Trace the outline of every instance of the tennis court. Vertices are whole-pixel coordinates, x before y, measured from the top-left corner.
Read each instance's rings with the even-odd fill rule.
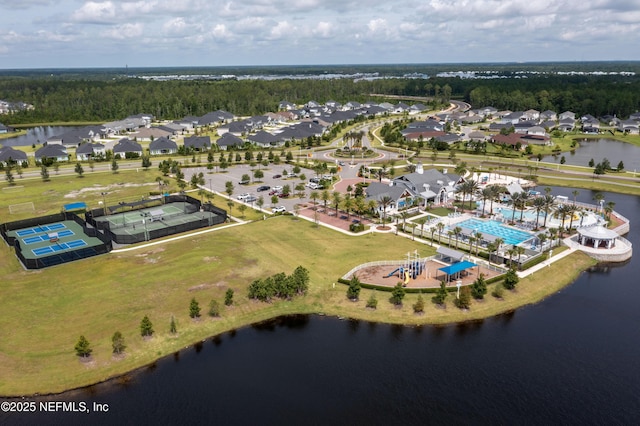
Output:
[[[227,219],[225,211],[209,204],[203,204],[199,201],[188,196],[181,195],[164,197],[164,204],[135,209],[139,205],[123,204],[105,209],[114,212],[116,206],[118,210],[130,209],[126,211],[104,215],[104,209],[97,209],[87,213],[86,220],[97,229],[102,231],[114,242],[120,244],[133,244],[223,223]]]
[[[37,248],[32,250],[33,254],[36,256],[42,256],[53,253],[65,250],[73,249],[89,245],[83,239],[79,239],[63,243],[58,243],[51,245]]]
[[[55,240],[56,242],[60,238],[75,235],[75,233],[69,229],[64,229],[63,231],[50,233],[45,233],[41,235],[33,236],[22,239],[23,243],[28,244],[26,245],[37,243],[44,241],[50,241]]]
[[[18,237],[23,237],[28,235],[32,235],[41,233],[45,233],[51,231],[56,231],[61,229],[65,229],[67,227],[62,223],[55,223],[47,225],[42,225],[35,227],[29,228],[18,231],[16,233]]]

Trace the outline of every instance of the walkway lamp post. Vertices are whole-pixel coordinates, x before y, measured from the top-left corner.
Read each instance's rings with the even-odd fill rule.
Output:
[[[457,289],[457,293],[456,298],[459,299],[460,291],[461,285],[462,287],[462,282],[461,280],[457,280],[456,285]]]
[[[105,217],[107,214],[106,198],[107,193],[108,192],[101,192],[101,193],[103,200],[103,210]]]

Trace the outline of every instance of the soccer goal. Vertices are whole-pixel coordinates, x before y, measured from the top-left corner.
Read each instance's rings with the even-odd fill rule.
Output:
[[[9,205],[9,213],[12,214],[25,213],[29,212],[33,212],[35,211],[35,207],[33,202],[26,202],[28,203],[24,203]]]

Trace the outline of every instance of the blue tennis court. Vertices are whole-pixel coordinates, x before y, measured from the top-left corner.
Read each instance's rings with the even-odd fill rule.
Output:
[[[25,238],[22,241],[26,244],[32,244],[50,240],[52,235],[48,234],[43,234],[41,235],[33,236]],[[69,229],[65,229],[56,233],[57,238],[70,236],[75,235],[74,232]]]
[[[19,237],[44,233],[51,231],[56,231],[61,229],[65,229],[67,227],[62,223],[54,223],[54,224],[38,226],[38,227],[29,228],[17,231],[16,234]]]
[[[61,243],[34,249],[32,251],[35,256],[41,256],[65,250],[70,249],[86,246],[87,244],[83,239],[79,239],[63,243]]]

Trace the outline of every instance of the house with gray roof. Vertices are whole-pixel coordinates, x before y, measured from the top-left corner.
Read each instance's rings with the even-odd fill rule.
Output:
[[[239,137],[231,133],[224,133],[216,142],[219,149],[225,151],[231,148],[240,148],[244,146],[244,141]]]
[[[2,123],[0,123],[0,134],[3,134],[8,132],[9,130],[9,128]]]
[[[178,151],[178,147],[176,142],[166,137],[161,137],[153,140],[149,145],[149,149],[150,155],[160,155],[173,154]]]
[[[70,160],[66,150],[66,147],[62,145],[52,144],[53,145],[47,144],[35,152],[35,159],[37,163],[42,162],[43,159],[51,159],[57,162],[64,162]]]
[[[211,148],[211,140],[209,136],[192,136],[190,137],[184,138],[184,147],[193,149],[199,152],[206,151]]]
[[[416,172],[397,177],[388,183],[378,182],[373,182],[366,188],[367,200],[372,200],[379,202],[383,197],[387,196],[391,198],[392,202],[386,209],[386,214],[394,214],[408,207],[420,205],[424,206],[428,203],[439,205],[447,203],[455,198],[456,187],[465,180],[459,175],[448,173],[446,169],[441,172],[436,169],[425,170],[419,162],[416,168]],[[381,206],[377,212],[382,213]]]
[[[282,111],[289,111],[295,109],[296,109],[296,105],[293,104],[293,103],[286,101],[282,100],[284,101],[280,101],[279,104],[278,109]]]
[[[247,141],[259,147],[268,148],[280,145],[281,138],[263,130],[260,131],[247,137]]]
[[[47,139],[47,144],[52,145],[54,144],[68,146],[76,146],[86,142],[93,142],[102,137],[107,135],[107,130],[102,126],[86,126],[84,127],[70,130],[58,136],[53,136]]]
[[[18,150],[12,147],[6,146],[8,147],[0,147],[0,164],[5,165],[14,163],[21,163],[29,160],[26,153],[20,150]]]
[[[226,123],[232,121],[235,117],[233,114],[226,111],[220,110],[210,112],[204,115],[198,119],[197,125],[199,126],[216,125]]]
[[[116,143],[113,148],[113,152],[114,156],[118,156],[121,158],[134,158],[137,156],[142,156],[143,150],[140,144],[134,141],[127,138],[123,138]]]
[[[84,143],[77,147],[76,152],[76,158],[81,161],[87,161],[96,157],[100,157],[105,155],[105,146],[101,144],[88,142],[90,143]]]

